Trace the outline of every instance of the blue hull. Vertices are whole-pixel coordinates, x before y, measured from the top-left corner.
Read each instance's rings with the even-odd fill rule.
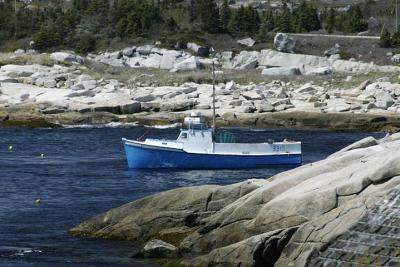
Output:
[[[302,158],[300,154],[280,155],[264,155],[260,156],[236,155],[224,155],[202,154],[189,153],[177,150],[164,150],[131,145],[125,143],[124,145],[129,168],[134,169],[159,168],[201,169],[232,169],[255,168],[259,168],[271,165],[297,165],[302,163]]]

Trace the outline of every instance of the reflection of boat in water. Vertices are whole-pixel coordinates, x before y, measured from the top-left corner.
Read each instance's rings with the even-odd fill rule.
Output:
[[[268,165],[293,164],[301,164],[302,159],[301,154],[301,143],[284,141],[282,142],[260,143],[236,143],[234,135],[226,131],[218,131],[214,134],[213,129],[205,126],[201,119],[201,115],[197,113],[192,113],[190,117],[185,118],[185,124],[187,128],[181,130],[180,134],[176,140],[147,139],[144,141],[136,141],[123,139],[129,168],[178,168],[201,169],[227,169],[264,167]]]
[[[233,134],[226,131],[215,131],[215,87],[214,85],[213,102],[213,127],[209,128],[204,124],[200,113],[192,112],[190,117],[185,118],[184,124],[188,127],[181,130],[180,134],[176,140],[147,139],[144,141],[138,141],[123,139],[127,159],[129,168],[174,168],[197,169],[226,169],[249,168],[263,167],[269,165],[294,164],[301,164],[302,160],[301,149],[301,143],[288,141],[264,143],[237,143]]]

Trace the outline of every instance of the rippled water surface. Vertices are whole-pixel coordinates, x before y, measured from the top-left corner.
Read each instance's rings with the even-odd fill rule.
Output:
[[[69,237],[67,230],[86,219],[109,209],[153,193],[178,187],[207,184],[229,184],[252,178],[267,178],[276,173],[286,170],[284,167],[248,170],[205,170],[163,170],[131,171],[127,169],[121,142],[121,137],[138,138],[144,134],[148,137],[162,138],[175,138],[179,132],[178,128],[164,129],[133,127],[123,128],[24,129],[0,129],[0,266],[146,266],[146,264],[130,260],[127,256],[132,252],[133,244],[122,242],[91,240]],[[280,140],[286,138],[303,141],[303,157],[304,163],[316,161],[359,139],[372,134],[360,133],[336,133],[325,131],[229,129],[243,142],[263,142],[269,139]],[[373,133],[374,137],[382,137],[383,133]],[[35,203],[40,198],[41,204]]]

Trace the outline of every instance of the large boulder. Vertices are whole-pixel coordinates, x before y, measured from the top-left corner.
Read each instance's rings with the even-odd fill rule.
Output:
[[[281,52],[292,53],[296,52],[294,51],[296,44],[296,40],[284,33],[277,33],[274,38],[274,45],[277,50]]]
[[[182,60],[182,53],[179,51],[173,50],[169,50],[164,52],[160,62],[160,69],[172,69],[177,62]]]
[[[209,47],[201,46],[195,43],[191,42],[190,42],[188,43],[187,44],[187,48],[193,51],[197,56],[204,57],[208,57],[210,53],[210,49]]]
[[[139,54],[143,56],[147,56],[151,54],[153,49],[156,48],[152,45],[143,45],[145,46],[140,46],[136,48],[136,50]]]
[[[371,31],[380,31],[382,30],[382,26],[381,22],[379,22],[376,18],[372,17],[370,17],[367,22],[368,24],[368,30]]]
[[[247,70],[253,69],[257,67],[259,64],[258,65],[259,60],[260,52],[254,51],[241,51],[233,60],[232,67],[236,69]]]
[[[391,61],[395,63],[400,63],[400,54],[396,54],[391,57]]]
[[[16,65],[10,64],[8,65],[4,65],[0,67],[0,74],[6,76],[8,76],[14,78],[18,78],[31,77],[33,74],[38,73],[47,73],[51,71],[51,68],[49,67],[44,66],[35,64],[33,65]]]
[[[122,50],[122,52],[123,56],[130,57],[132,57],[134,54],[136,50],[136,47],[128,47]]]
[[[174,65],[174,69],[179,70],[192,70],[199,69],[201,66],[197,58],[198,57],[193,56],[175,64]]]
[[[50,55],[50,57],[53,59],[57,61],[74,63],[83,64],[84,62],[84,61],[83,57],[78,56],[72,53],[62,52],[55,52]]]
[[[334,46],[329,49],[325,50],[323,55],[327,57],[328,57],[338,54],[340,51],[340,46],[337,42]]]

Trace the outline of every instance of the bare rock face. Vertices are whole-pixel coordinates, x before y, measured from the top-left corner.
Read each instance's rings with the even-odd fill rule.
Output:
[[[377,201],[396,187],[400,187],[400,142],[397,135],[377,141],[371,137],[358,142],[323,160],[281,173],[266,180],[251,180],[227,186],[205,186],[175,189],[138,200],[97,216],[70,230],[72,234],[81,236],[145,241],[155,236],[165,236],[165,231],[180,250],[202,254],[196,258],[181,260],[181,266],[305,266],[323,251],[327,246],[359,224],[360,220],[374,208]]]

